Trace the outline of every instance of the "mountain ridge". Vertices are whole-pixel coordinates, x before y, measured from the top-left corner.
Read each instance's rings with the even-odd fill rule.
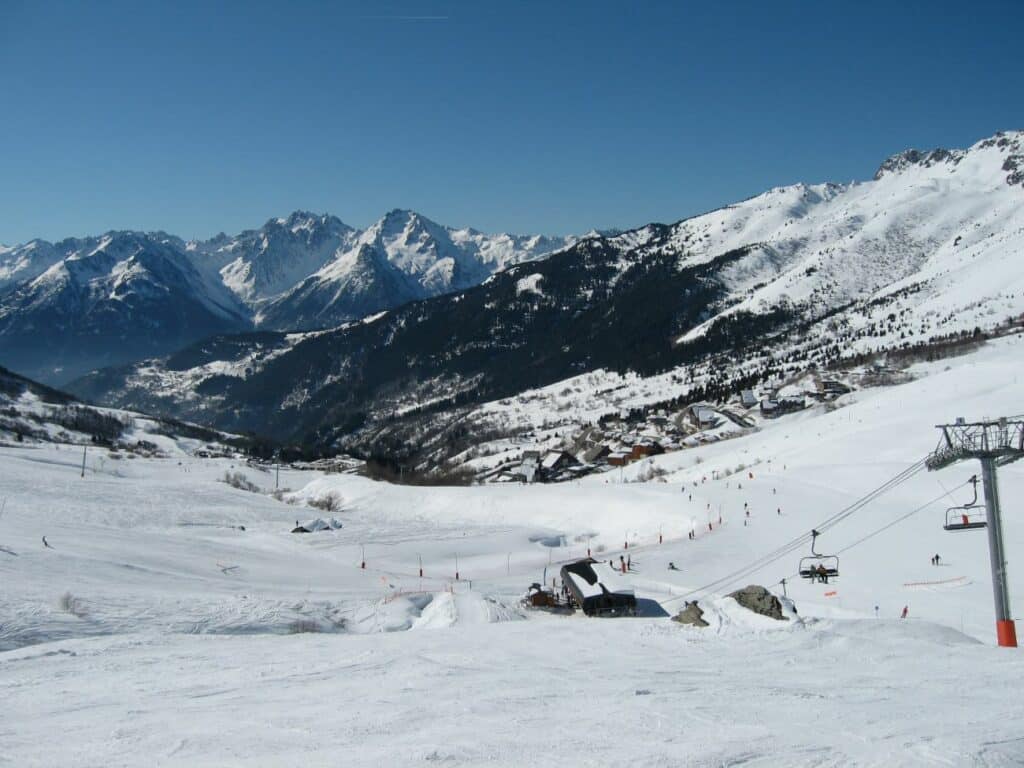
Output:
[[[410,301],[465,288],[516,262],[541,258],[576,239],[501,234],[488,236],[475,230],[444,227],[415,212],[395,209],[366,230],[356,230],[332,215],[297,211],[235,236],[220,234],[208,240],[186,241],[163,232],[110,231],[98,236],[65,239],[54,243],[38,240],[0,250],[0,353],[8,365],[46,383],[62,384],[92,368],[126,363],[165,353],[218,333],[270,329],[314,329],[333,326]]]
[[[545,389],[575,391],[573,381],[590,371],[610,388],[654,389],[645,401],[714,397],[778,373],[789,374],[811,365],[828,366],[844,359],[995,327],[1024,314],[1024,279],[1014,259],[1024,242],[1024,199],[1009,166],[1024,144],[1024,134],[1014,132],[978,142],[952,161],[942,157],[909,157],[876,180],[846,184],[801,184],[774,188],[744,201],[669,225],[652,224],[612,236],[587,238],[540,261],[514,265],[466,291],[414,302],[364,320],[313,334],[286,334],[254,344],[243,336],[191,348],[176,355],[173,370],[163,362],[95,374],[75,383],[74,390],[85,396],[197,418],[200,411],[226,430],[266,429],[276,436],[369,453],[377,449],[399,452],[454,449],[477,436],[516,427],[510,407],[497,405]],[[546,396],[554,405],[548,421],[568,404]]]

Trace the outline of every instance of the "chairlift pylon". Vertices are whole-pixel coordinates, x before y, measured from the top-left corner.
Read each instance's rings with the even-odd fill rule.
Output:
[[[977,487],[978,479],[975,474],[969,481],[973,487],[973,500],[965,505],[951,507],[946,510],[946,519],[943,528],[947,531],[957,531],[983,529],[987,527],[987,521],[984,508],[977,504],[978,498]]]
[[[820,579],[827,584],[828,579],[839,577],[839,561],[838,556],[818,554],[815,547],[817,537],[821,535],[817,530],[812,530],[811,555],[800,559],[799,574],[802,578],[812,581]]]

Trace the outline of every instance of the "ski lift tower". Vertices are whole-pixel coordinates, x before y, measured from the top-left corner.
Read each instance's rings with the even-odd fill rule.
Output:
[[[954,424],[938,425],[942,435],[938,446],[927,458],[926,465],[929,470],[940,470],[964,459],[977,459],[981,462],[996,618],[998,646],[1017,647],[1015,627],[1011,614],[1006,574],[1006,564],[998,494],[996,468],[1024,458],[1024,420],[1004,418],[968,423],[961,417]]]

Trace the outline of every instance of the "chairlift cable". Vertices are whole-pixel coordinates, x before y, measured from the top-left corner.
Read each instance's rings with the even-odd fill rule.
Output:
[[[839,550],[838,554],[841,554],[864,542],[916,514],[946,497],[951,495],[952,491],[947,491],[924,504],[888,523],[884,526],[872,532],[860,539]],[[969,480],[953,488],[953,491],[958,490],[969,483]]]
[[[880,496],[905,482],[925,468],[925,460],[922,459],[863,497],[815,527],[819,534],[845,520]]]
[[[709,592],[724,585],[756,572],[792,553],[813,539],[812,533],[805,533],[755,560],[747,565],[708,584],[693,590],[683,595],[664,601],[666,603],[686,598],[702,592]],[[813,528],[820,534],[823,529],[831,528],[862,509],[880,496],[905,482],[925,468],[925,459],[921,459],[900,472],[868,493]]]
[[[945,490],[945,487],[940,484],[944,491],[943,493],[923,505],[875,530],[858,540],[848,545],[837,551],[837,554],[843,554],[864,542],[868,540],[936,503],[946,497],[950,496],[956,491],[972,481],[968,480],[956,486],[951,490]],[[795,573],[785,577],[787,581],[799,577],[799,573]],[[782,584],[780,579],[776,584]]]

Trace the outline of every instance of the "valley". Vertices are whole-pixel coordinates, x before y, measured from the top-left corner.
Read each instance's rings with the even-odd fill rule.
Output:
[[[168,765],[246,761],[373,764],[384,755],[457,764],[549,762],[554,749],[587,749],[594,764],[670,764],[681,749],[691,762],[872,763],[922,766],[938,759],[1012,766],[1020,753],[1012,689],[1021,672],[1016,653],[995,648],[985,536],[943,532],[944,508],[969,501],[969,465],[933,473],[918,471],[823,536],[818,548],[839,556],[841,576],[826,586],[793,576],[807,545],[778,558],[771,554],[912,465],[937,444],[936,416],[1010,414],[1017,410],[1022,337],[1014,334],[955,358],[915,364],[908,383],[862,389],[763,424],[757,432],[648,459],[660,472],[653,482],[642,482],[643,463],[561,484],[422,488],[374,481],[354,473],[251,466],[235,457],[199,458],[195,442],[163,438],[163,458],[103,459],[103,449],[90,449],[84,477],[78,447],[43,441],[1,447],[0,484],[6,501],[0,527],[0,690],[11,707],[1,735],[7,757],[19,765],[121,763],[143,752]],[[634,592],[653,607],[636,618],[605,619],[537,614],[519,603],[529,583],[557,578],[558,565],[584,556],[590,547],[604,582]],[[1024,491],[1020,466],[1000,469],[1014,610],[1024,589],[1013,553],[1024,544],[1024,528],[1010,501]],[[749,613],[725,594],[750,582],[792,599],[798,613],[782,622]],[[668,620],[689,600],[699,601],[710,627],[685,627]],[[293,524],[330,516],[340,521],[338,530],[292,535]],[[578,726],[566,734],[539,726],[561,720],[568,705]],[[606,560],[630,556],[630,572],[613,575]],[[245,491],[222,481],[237,471],[254,487]]]

